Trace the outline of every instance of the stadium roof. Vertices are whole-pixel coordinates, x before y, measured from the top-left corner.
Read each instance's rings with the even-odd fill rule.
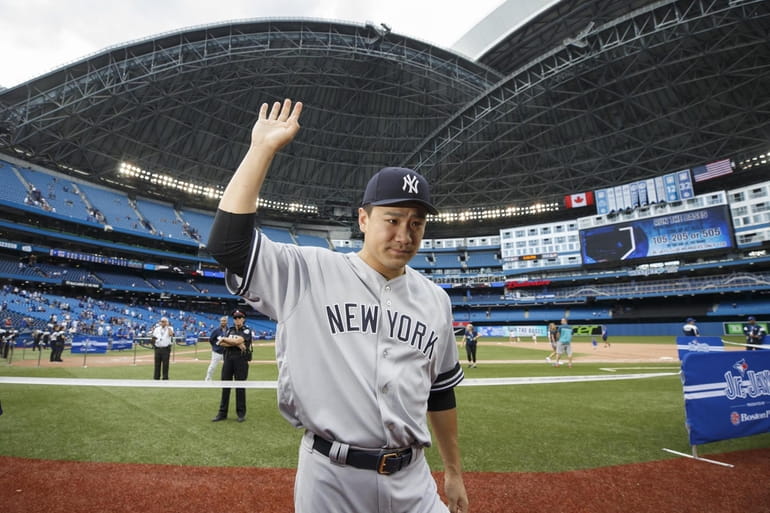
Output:
[[[262,19],[198,27],[113,47],[0,93],[0,150],[84,179],[113,186],[128,180],[117,176],[118,163],[127,161],[141,168],[205,186],[224,186],[246,150],[250,131],[260,104],[288,97],[305,102],[300,135],[276,157],[262,193],[265,200],[316,205],[322,218],[347,218],[360,201],[365,182],[380,166],[399,165],[416,168],[430,179],[440,212],[561,202],[564,195],[644,179],[720,159],[766,152],[770,148],[770,55],[770,1],[645,1],[561,0],[500,39],[475,62],[459,54],[391,32],[389,26],[302,19]],[[135,180],[136,193],[190,202],[190,198]]]

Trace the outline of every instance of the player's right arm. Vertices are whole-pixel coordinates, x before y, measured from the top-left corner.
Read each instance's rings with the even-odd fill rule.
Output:
[[[298,119],[302,109],[302,103],[295,103],[292,109],[292,101],[287,99],[283,103],[275,102],[268,113],[268,104],[262,104],[257,121],[252,129],[250,146],[242,161],[225,189],[215,216],[207,246],[210,255],[226,268],[239,275],[245,272],[245,267],[248,263],[248,256],[254,234],[256,203],[269,167],[276,152],[291,141],[299,129]]]
[[[292,106],[291,99],[285,99],[283,103],[275,102],[270,108],[266,102],[261,105],[258,119],[251,132],[251,143],[247,152],[224,192],[219,204],[219,209],[223,211],[238,214],[256,213],[256,202],[274,155],[294,138],[300,127],[298,122],[302,107],[302,103],[298,102]]]

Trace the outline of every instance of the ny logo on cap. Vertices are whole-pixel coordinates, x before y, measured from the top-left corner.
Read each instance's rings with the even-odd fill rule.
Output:
[[[410,194],[419,194],[418,187],[418,177],[411,175],[405,175],[403,178],[403,183],[402,190]]]

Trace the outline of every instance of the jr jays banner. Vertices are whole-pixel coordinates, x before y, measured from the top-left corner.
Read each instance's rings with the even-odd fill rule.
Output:
[[[682,371],[686,420],[689,431],[690,444],[694,445],[770,432],[770,351],[759,351],[693,352],[687,354],[683,360]]]

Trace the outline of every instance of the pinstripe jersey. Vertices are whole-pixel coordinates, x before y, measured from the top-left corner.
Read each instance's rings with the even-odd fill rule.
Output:
[[[281,414],[295,426],[305,428],[325,438],[364,448],[428,446],[431,440],[426,417],[429,392],[451,389],[463,379],[452,324],[450,299],[444,291],[408,266],[403,275],[389,281],[352,253],[342,254],[320,248],[274,243],[257,230],[244,276],[237,275],[228,270],[226,281],[231,292],[242,296],[257,310],[277,321],[276,354],[279,369],[278,401]]]

